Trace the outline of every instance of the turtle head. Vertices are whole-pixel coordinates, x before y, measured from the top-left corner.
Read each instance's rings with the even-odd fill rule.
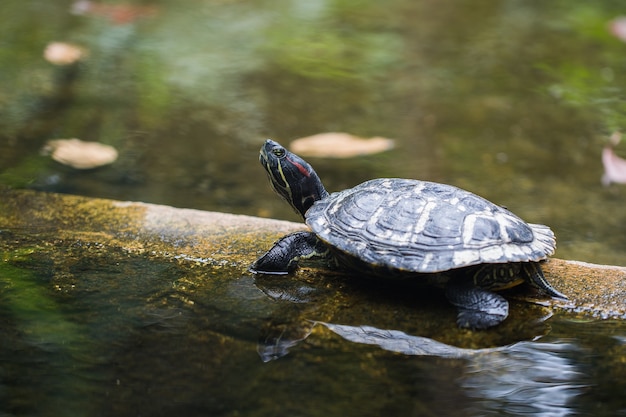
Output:
[[[268,139],[261,148],[259,160],[267,172],[273,189],[282,197],[304,218],[307,210],[312,206],[314,202],[327,196],[328,194],[314,169],[303,159],[289,151],[278,143]]]

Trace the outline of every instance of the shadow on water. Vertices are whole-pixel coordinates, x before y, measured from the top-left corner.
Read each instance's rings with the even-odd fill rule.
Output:
[[[572,414],[617,415],[625,412],[623,372],[626,349],[626,328],[622,322],[578,323],[551,316],[543,307],[512,301],[511,316],[497,331],[470,332],[454,326],[455,312],[437,292],[416,293],[377,286],[354,286],[350,279],[304,270],[292,277],[263,279],[235,270],[181,262],[163,262],[69,242],[17,249],[5,241],[0,268],[0,307],[2,311],[0,355],[0,415],[240,415],[253,416],[286,415],[568,415]]]

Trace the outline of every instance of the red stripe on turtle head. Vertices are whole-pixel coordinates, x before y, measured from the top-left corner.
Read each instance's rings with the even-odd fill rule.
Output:
[[[310,177],[310,172],[308,168],[304,165],[296,161],[291,158],[287,157],[286,159],[298,169],[300,173],[307,177]]]

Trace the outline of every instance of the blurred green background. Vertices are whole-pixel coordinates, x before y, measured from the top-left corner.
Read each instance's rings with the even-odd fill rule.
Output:
[[[7,186],[280,218],[298,221],[297,217],[271,190],[257,161],[258,147],[267,136],[286,144],[298,137],[332,131],[396,139],[396,149],[382,154],[340,160],[310,159],[329,191],[337,191],[377,176],[406,177],[450,183],[470,190],[512,210],[528,221],[551,225],[558,237],[558,257],[626,266],[626,190],[624,185],[601,186],[601,152],[612,132],[623,129],[626,122],[626,43],[611,32],[611,22],[626,11],[622,1],[555,0],[548,2],[501,1],[327,0],[301,1],[292,0],[252,1],[221,0],[119,2],[4,0],[0,43],[0,183]],[[121,155],[113,165],[82,172],[59,164],[39,152],[48,140],[59,138],[77,138],[113,145]],[[85,53],[77,63],[57,66],[43,58],[45,49],[53,41],[76,45]],[[624,143],[615,152],[626,155]]]

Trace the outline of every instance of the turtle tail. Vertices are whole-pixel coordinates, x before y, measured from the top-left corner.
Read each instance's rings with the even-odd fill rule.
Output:
[[[552,297],[563,299],[568,299],[566,296],[558,291],[546,280],[539,262],[528,262],[523,264],[523,268],[528,277],[528,281],[530,285],[538,289],[544,293]]]

